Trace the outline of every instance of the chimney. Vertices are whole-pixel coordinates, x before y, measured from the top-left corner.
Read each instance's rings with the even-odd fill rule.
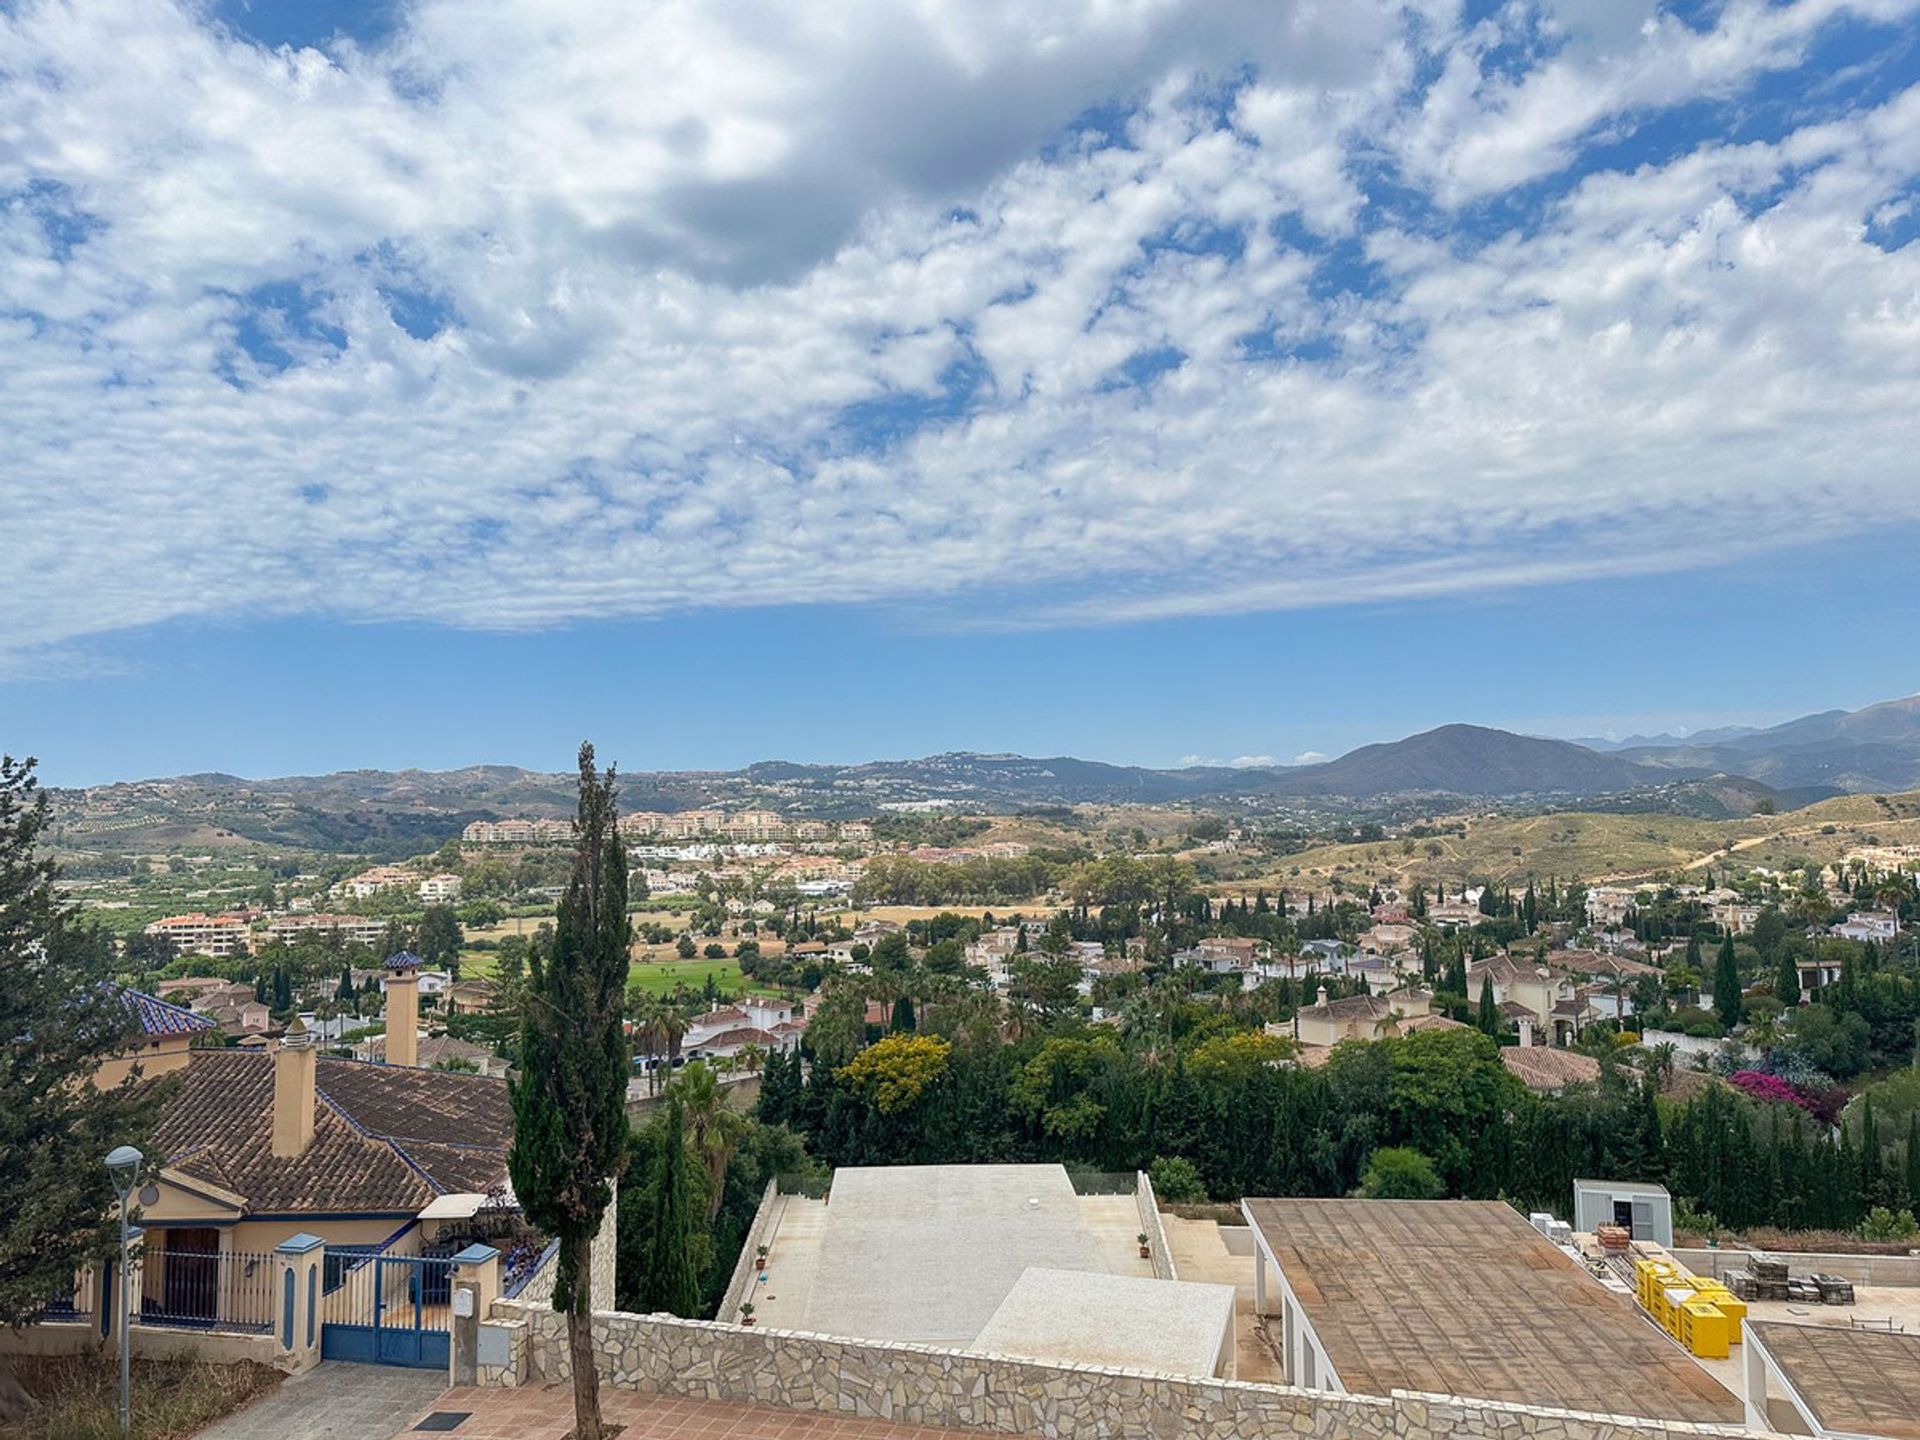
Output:
[[[296,1017],[288,1027],[274,1055],[274,1094],[272,1154],[280,1158],[292,1158],[303,1154],[313,1138],[315,1126],[317,1052],[312,1035],[301,1017]]]
[[[1325,1007],[1328,1003],[1328,996],[1325,984],[1320,984],[1317,990],[1316,1005],[1320,1007]]]
[[[385,1058],[388,1065],[415,1067],[418,1062],[418,1017],[419,1011],[418,974],[422,961],[408,952],[400,952],[387,959],[385,1023],[386,1031]]]
[[[1531,1047],[1533,1043],[1533,1026],[1531,1020],[1523,1018],[1518,1021],[1519,1039],[1519,1045],[1523,1047]]]

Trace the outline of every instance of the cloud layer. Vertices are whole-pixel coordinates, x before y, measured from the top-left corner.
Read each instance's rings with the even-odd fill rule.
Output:
[[[1732,0],[1679,13],[1631,0],[1515,1],[1480,19],[1447,2],[1205,5],[1168,0],[595,4],[532,0],[414,0],[380,44],[269,50],[196,8],[154,0],[20,0],[0,14],[0,500],[11,522],[0,588],[16,652],[171,620],[303,613],[508,628],[708,607],[824,601],[906,604],[932,624],[1096,622],[1437,593],[1684,566],[1920,518],[1920,85],[1913,0]]]

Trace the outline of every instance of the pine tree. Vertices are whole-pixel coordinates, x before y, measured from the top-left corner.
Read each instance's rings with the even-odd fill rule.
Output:
[[[647,1191],[648,1230],[644,1269],[639,1281],[644,1311],[664,1311],[687,1318],[700,1318],[701,1296],[695,1253],[700,1236],[700,1200],[693,1187],[699,1182],[687,1143],[684,1110],[677,1096],[667,1101],[663,1125],[664,1130]]]
[[[591,1248],[626,1156],[628,1130],[624,1107],[629,1060],[622,1024],[631,935],[627,906],[627,864],[617,826],[615,775],[596,771],[592,745],[580,748],[575,856],[550,945],[533,950],[521,1017],[521,1073],[509,1089],[515,1124],[509,1171],[528,1221],[560,1242],[552,1306],[566,1314],[575,1408],[574,1440],[604,1440],[597,1371],[591,1335]]]
[[[1716,1013],[1729,1030],[1739,1023],[1744,1013],[1740,974],[1732,937],[1728,935],[1721,945],[1716,963],[1713,987]]]
[[[107,1244],[116,1198],[100,1157],[123,1143],[154,1153],[149,1141],[158,1089],[131,1079],[109,1090],[91,1083],[103,1059],[131,1048],[138,1037],[132,1013],[109,982],[112,948],[76,925],[77,911],[60,901],[54,864],[37,853],[51,814],[33,778],[33,762],[0,757],[0,975],[0,1033],[10,1038],[0,1076],[0,1268],[0,1325],[30,1325],[70,1282],[76,1269]],[[28,1402],[0,1351],[0,1419],[19,1418]]]

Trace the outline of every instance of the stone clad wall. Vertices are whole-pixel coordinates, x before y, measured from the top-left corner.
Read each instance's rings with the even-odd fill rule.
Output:
[[[1700,1426],[1436,1397],[1374,1397],[1087,1367],[1068,1368],[909,1344],[883,1344],[653,1315],[610,1313],[593,1317],[603,1382],[622,1388],[811,1411],[887,1417],[908,1424],[979,1429],[1024,1436],[1073,1436],[1077,1440],[1272,1440],[1307,1435],[1317,1440],[1682,1440],[1742,1433],[1734,1427]],[[502,1302],[494,1318],[525,1318],[529,1377],[551,1383],[570,1377],[563,1317],[547,1309]]]
[[[1179,1279],[1150,1178],[1145,1171],[1137,1171],[1135,1198],[1140,1218],[1141,1231],[1147,1235],[1153,1272],[1157,1278],[1168,1280]]]

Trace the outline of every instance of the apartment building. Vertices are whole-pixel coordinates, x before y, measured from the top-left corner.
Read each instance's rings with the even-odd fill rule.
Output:
[[[232,914],[206,914],[197,912],[166,917],[146,925],[143,932],[149,936],[165,936],[179,953],[193,953],[219,958],[248,953],[250,928],[247,916]]]
[[[383,918],[321,912],[310,913],[280,916],[270,921],[267,931],[269,939],[291,945],[306,939],[337,931],[346,942],[373,947],[382,943],[388,922]]]
[[[460,876],[450,873],[440,873],[426,878],[419,883],[418,892],[422,901],[430,905],[449,904],[456,903],[460,898],[462,882]]]
[[[335,886],[335,893],[358,899],[370,898],[384,890],[392,888],[412,888],[417,880],[412,872],[400,866],[376,866],[344,880]]]

